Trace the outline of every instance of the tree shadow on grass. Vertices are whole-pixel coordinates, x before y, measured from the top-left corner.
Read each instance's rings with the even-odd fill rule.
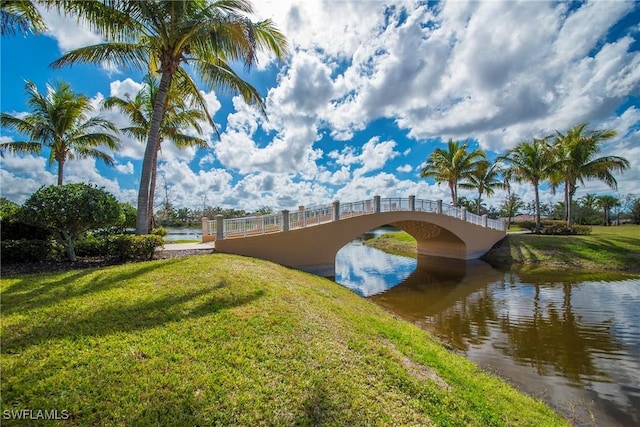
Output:
[[[76,316],[51,318],[48,322],[32,325],[20,331],[5,332],[2,341],[2,353],[9,354],[18,353],[27,348],[48,341],[69,338],[98,337],[116,333],[124,333],[151,328],[186,319],[196,318],[218,312],[222,310],[249,303],[261,297],[265,293],[260,288],[243,295],[215,292],[228,285],[220,280],[217,284],[178,294],[170,294],[142,302],[127,304],[121,301],[107,306],[103,305],[95,310],[83,312]]]
[[[63,274],[59,280],[47,280],[47,276],[40,275],[22,277],[2,292],[1,309],[3,313],[10,314],[18,311],[23,312],[52,305],[62,300],[84,296],[122,286],[122,282],[126,282],[151,271],[180,263],[185,260],[173,260],[160,262],[155,261],[135,263],[124,267],[120,273],[114,274],[112,269],[108,268],[90,269],[77,271],[72,274]],[[89,276],[95,276],[81,286],[77,283]]]

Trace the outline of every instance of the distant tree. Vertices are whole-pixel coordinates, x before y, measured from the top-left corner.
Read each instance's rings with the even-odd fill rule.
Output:
[[[263,206],[252,213],[252,215],[268,215],[274,213],[274,209],[271,207]]]
[[[611,209],[616,206],[620,204],[620,202],[618,198],[614,196],[610,195],[597,196],[598,204],[603,210],[603,226],[611,226]]]
[[[434,178],[438,183],[445,182],[448,184],[450,191],[453,205],[458,206],[458,187],[460,182],[470,180],[473,175],[478,173],[477,170],[486,161],[484,152],[480,149],[476,149],[470,152],[467,149],[467,142],[454,141],[450,139],[447,144],[447,149],[438,148],[429,155],[421,172],[421,176],[427,178]]]
[[[478,193],[477,201],[475,209],[477,215],[480,215],[480,213],[482,202],[482,195],[485,194],[489,197],[494,194],[494,189],[506,189],[507,185],[501,177],[500,178],[501,171],[499,162],[491,163],[487,161],[478,162],[476,170],[468,176],[467,181],[460,184],[460,188],[475,189]]]
[[[604,182],[612,189],[617,189],[617,182],[612,172],[622,172],[630,167],[629,161],[622,157],[614,156],[596,157],[601,150],[602,142],[616,137],[616,131],[612,129],[593,130],[589,131],[586,123],[574,126],[565,135],[557,131],[554,143],[555,165],[554,163],[555,174],[551,174],[552,184],[557,185],[560,181],[564,181],[567,225],[571,225],[573,221],[571,210],[573,206],[572,199],[577,189],[577,181],[584,185],[585,180],[597,179]]]
[[[20,221],[31,224],[50,230],[54,235],[65,247],[69,260],[76,262],[74,245],[79,236],[87,230],[98,228],[104,228],[116,224],[121,218],[121,211],[120,206],[115,197],[102,189],[86,184],[80,183],[55,186],[42,187],[29,197],[24,204],[20,212]]]
[[[518,195],[510,194],[506,199],[500,206],[500,214],[508,219],[507,222],[507,228],[510,228],[512,218],[518,214],[519,210],[523,208],[525,204]]]
[[[540,209],[539,186],[543,182],[550,176],[550,168],[553,159],[551,151],[545,139],[533,139],[533,141],[520,143],[501,158],[509,165],[509,170],[508,175],[518,182],[528,182],[532,184],[534,188],[535,198],[535,209],[536,223],[534,232],[540,234]]]
[[[631,219],[634,224],[640,224],[640,198],[636,198],[634,202],[631,209]]]
[[[62,185],[64,168],[67,161],[77,158],[93,158],[101,160],[108,165],[113,165],[112,156],[96,147],[105,146],[112,150],[116,150],[118,141],[116,137],[117,129],[113,123],[99,116],[89,116],[95,111],[87,96],[74,93],[67,82],[59,82],[55,87],[47,86],[47,94],[41,94],[33,82],[27,81],[25,88],[28,96],[27,102],[32,112],[24,117],[14,116],[4,113],[0,113],[0,124],[27,137],[26,141],[13,141],[0,144],[0,154],[7,150],[16,153],[40,153],[44,147],[50,149],[49,164],[58,163],[58,185]]]
[[[464,196],[460,196],[457,201],[457,206],[466,208],[468,212],[469,211],[474,211],[476,207],[476,202],[474,199],[470,199]]]
[[[571,211],[573,212],[574,222],[586,225],[593,224],[597,224],[599,220],[598,212],[596,208],[598,207],[598,200],[595,194],[588,193],[576,201]]]

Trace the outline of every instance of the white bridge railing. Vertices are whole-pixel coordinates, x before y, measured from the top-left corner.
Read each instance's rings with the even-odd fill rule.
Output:
[[[214,221],[203,217],[202,224],[203,241],[215,240],[286,231],[307,227],[358,216],[384,212],[407,211],[430,212],[453,217],[482,227],[504,231],[506,226],[502,220],[489,219],[487,215],[479,216],[472,213],[463,208],[443,204],[441,200],[436,201],[417,199],[413,196],[406,198],[381,198],[375,195],[372,199],[355,202],[343,203],[336,201],[329,205],[307,208],[301,205],[297,211],[284,210],[280,212],[266,215],[259,215],[240,218],[224,219],[219,214]]]

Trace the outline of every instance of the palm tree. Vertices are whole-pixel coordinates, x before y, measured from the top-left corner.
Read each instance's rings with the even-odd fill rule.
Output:
[[[77,63],[97,63],[108,61],[118,66],[131,66],[141,69],[148,69],[161,75],[143,161],[138,198],[138,214],[136,232],[143,235],[147,230],[151,172],[167,98],[173,77],[180,75],[189,83],[195,97],[199,91],[183,66],[187,62],[190,68],[208,89],[229,89],[242,95],[246,102],[257,105],[264,114],[264,103],[257,90],[235,73],[229,64],[235,62],[241,62],[247,70],[257,63],[259,51],[268,51],[280,58],[284,57],[287,47],[286,39],[270,20],[252,22],[247,15],[253,14],[252,6],[245,0],[194,0],[188,1],[154,0],[134,1],[103,0],[104,6],[96,6],[96,2],[78,2],[77,12],[91,23],[92,27],[104,36],[107,42],[70,51],[51,65],[57,67]]]
[[[26,35],[30,32],[41,32],[46,31],[47,27],[42,17],[36,8],[34,2],[26,0],[0,0],[0,35],[14,34],[19,33]]]
[[[492,164],[487,161],[480,161],[477,168],[468,178],[468,182],[459,184],[460,187],[468,189],[476,189],[478,192],[478,196],[476,200],[476,214],[480,216],[480,209],[482,202],[482,195],[486,193],[488,197],[494,194],[494,189],[506,189],[507,185],[500,177],[501,172],[500,167],[500,162],[497,161]]]
[[[620,205],[620,201],[617,197],[610,195],[602,195],[597,197],[597,201],[599,206],[603,209],[603,225],[607,226],[611,225],[611,217],[610,212],[612,208]]]
[[[33,82],[27,81],[25,88],[28,96],[28,105],[33,111],[23,118],[3,113],[0,116],[1,125],[26,136],[29,140],[0,143],[0,153],[6,150],[16,153],[40,153],[43,147],[49,147],[49,165],[58,162],[58,185],[62,185],[65,162],[77,158],[93,158],[101,160],[108,165],[113,166],[113,157],[95,147],[105,146],[114,151],[117,147],[118,140],[114,135],[118,131],[113,123],[99,116],[89,117],[94,110],[87,96],[74,93],[67,82],[59,82],[56,87],[47,86],[47,94],[41,94]]]
[[[185,87],[175,80],[170,89],[166,110],[160,129],[160,133],[152,166],[150,184],[148,211],[149,224],[147,230],[149,234],[154,227],[153,218],[157,168],[157,159],[163,140],[170,140],[177,147],[181,149],[191,147],[208,148],[207,141],[199,137],[187,134],[182,131],[183,128],[192,128],[199,134],[203,133],[199,122],[208,120],[215,130],[215,125],[206,109],[189,108],[196,104],[187,92],[180,91]],[[103,108],[117,108],[128,116],[132,125],[120,130],[126,134],[144,143],[150,131],[154,106],[159,87],[158,79],[151,75],[147,75],[144,80],[145,86],[133,99],[129,98],[111,97],[105,99],[102,104]]]
[[[513,218],[524,205],[524,203],[518,195],[512,194],[508,194],[508,196],[500,207],[501,215],[507,217],[507,229],[509,229]]]
[[[459,140],[454,142],[451,138],[448,142],[447,149],[438,148],[428,156],[425,167],[421,170],[421,177],[429,177],[434,178],[438,183],[447,182],[451,193],[452,201],[453,205],[458,206],[458,201],[457,193],[458,187],[458,183],[463,180],[470,180],[485,160],[485,154],[480,148],[476,149],[471,152],[467,152],[467,141],[461,144]]]
[[[509,164],[509,170],[506,174],[517,182],[529,182],[534,186],[535,196],[535,207],[536,223],[534,233],[540,233],[540,214],[539,185],[549,177],[552,164],[552,153],[545,139],[535,139],[531,142],[521,142],[500,159]]]
[[[587,131],[587,124],[579,124],[570,129],[565,135],[557,131],[554,146],[558,158],[556,165],[559,177],[556,181],[562,180],[564,184],[567,226],[571,226],[573,222],[572,213],[572,200],[577,188],[577,181],[584,185],[585,180],[597,179],[603,181],[612,189],[617,189],[617,182],[612,173],[624,171],[630,167],[630,163],[623,157],[614,156],[596,157],[601,150],[601,143],[618,135],[614,129],[607,129]]]

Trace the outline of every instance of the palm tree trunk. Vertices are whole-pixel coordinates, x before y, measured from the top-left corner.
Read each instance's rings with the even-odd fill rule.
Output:
[[[570,216],[569,211],[570,208],[569,205],[569,191],[568,193],[569,184],[566,180],[564,186],[564,200],[565,204],[564,213],[564,217],[563,219],[567,222]]]
[[[481,198],[482,192],[479,192],[478,200],[477,202],[476,215],[480,215]]]
[[[165,108],[165,102],[171,82],[173,76],[173,72],[165,71],[162,75],[155,101],[150,130],[143,160],[138,198],[138,204],[136,226],[136,234],[141,235],[147,233],[149,221],[148,216],[149,209],[150,183],[154,157],[157,147],[160,131],[160,127]]]
[[[148,207],[149,205],[148,218],[149,222],[148,231],[149,235],[153,231],[154,225],[154,219],[153,215],[154,209],[154,203],[156,183],[157,169],[157,161],[158,153],[160,149],[160,142],[159,142],[154,156],[152,169],[151,174],[150,186],[149,195],[149,200]]]
[[[63,185],[63,180],[64,162],[65,164],[64,160],[58,160],[58,168],[57,185],[59,186]]]
[[[452,204],[455,206],[457,206],[457,201],[456,186],[455,184],[450,182],[449,184],[452,200]]]
[[[540,233],[540,212],[539,191],[539,186],[537,181],[534,182],[535,196],[535,212],[536,216],[535,233],[538,234]]]
[[[567,226],[570,227],[573,225],[572,210],[572,198],[574,191],[575,193],[574,184],[570,183],[567,182],[565,186],[566,192],[566,196],[567,202],[566,200],[567,207],[566,205],[567,217]]]

